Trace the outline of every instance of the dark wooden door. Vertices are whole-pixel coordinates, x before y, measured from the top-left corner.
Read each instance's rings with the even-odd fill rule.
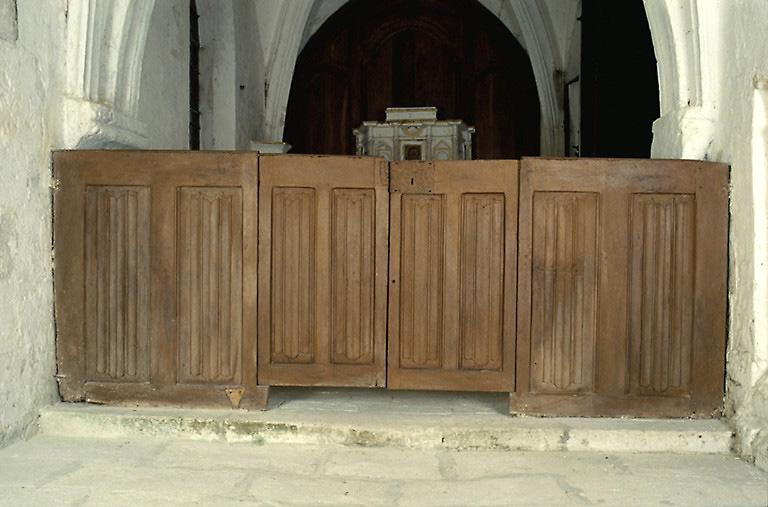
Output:
[[[271,385],[385,386],[388,206],[387,165],[383,159],[342,157],[283,155],[262,157],[260,165],[259,250],[259,383]]]
[[[257,155],[208,152],[97,152],[76,151],[54,153],[56,181],[54,230],[58,373],[63,400],[123,404],[166,404],[196,406],[235,406],[265,408],[266,390],[256,386],[256,283],[253,276],[256,266]]]
[[[503,391],[514,391],[515,348],[517,191],[518,161],[476,161],[472,162],[404,162],[391,164],[390,184],[391,192],[388,387],[398,389],[425,389]]]
[[[351,131],[365,121],[384,121],[386,107],[436,106],[440,119],[461,119],[476,127],[473,159],[510,158],[539,155],[540,117],[538,94],[529,58],[510,31],[495,16],[476,0],[352,0],[331,17],[309,41],[298,57],[286,117],[285,140],[294,146],[295,153],[355,154],[355,140]]]
[[[511,411],[547,415],[715,416],[722,406],[726,311],[728,166],[691,161],[592,159],[523,159],[521,171],[519,239],[517,389],[511,400]]]

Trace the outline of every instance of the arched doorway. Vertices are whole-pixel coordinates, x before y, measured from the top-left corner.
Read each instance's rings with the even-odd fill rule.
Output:
[[[300,153],[354,154],[355,145],[351,130],[365,120],[384,120],[384,108],[391,106],[437,106],[440,118],[461,119],[477,127],[474,158],[509,158],[539,154],[539,101],[530,60],[515,38],[497,18],[475,0],[423,0],[371,1],[355,0],[343,7],[312,37],[298,58],[287,111],[285,138]]]

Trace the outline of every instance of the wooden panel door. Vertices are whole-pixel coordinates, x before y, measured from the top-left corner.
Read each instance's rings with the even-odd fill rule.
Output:
[[[520,191],[517,392],[511,396],[511,411],[547,415],[712,416],[722,407],[726,316],[728,166],[704,162],[682,161],[588,159],[568,160],[522,159]]]
[[[267,390],[256,386],[256,283],[252,274],[256,268],[257,155],[207,152],[96,152],[76,151],[54,153],[56,179],[54,233],[55,296],[57,323],[57,349],[61,397],[65,400],[120,404],[163,404],[197,406],[238,406],[246,408],[265,408]]]
[[[398,389],[425,389],[499,391],[514,390],[517,197],[518,161],[464,161],[459,162],[404,162],[391,164],[390,283],[388,387]]]
[[[276,155],[262,157],[260,166],[259,267],[259,382],[272,385],[385,386],[388,207],[388,175],[386,161],[376,158]]]

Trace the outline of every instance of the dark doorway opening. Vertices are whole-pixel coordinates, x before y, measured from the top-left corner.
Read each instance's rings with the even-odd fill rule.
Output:
[[[582,0],[582,65],[581,78],[582,88],[581,155],[595,157],[649,158],[652,138],[652,124],[659,116],[659,89],[656,62],[649,26],[642,1]]]

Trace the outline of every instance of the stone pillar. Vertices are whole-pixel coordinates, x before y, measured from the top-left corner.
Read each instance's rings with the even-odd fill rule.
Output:
[[[60,112],[61,116],[58,146],[65,148],[89,149],[106,148],[145,148],[147,144],[145,127],[138,119],[138,105],[143,56],[147,33],[155,0],[83,0],[69,3],[67,15],[66,82]]]

